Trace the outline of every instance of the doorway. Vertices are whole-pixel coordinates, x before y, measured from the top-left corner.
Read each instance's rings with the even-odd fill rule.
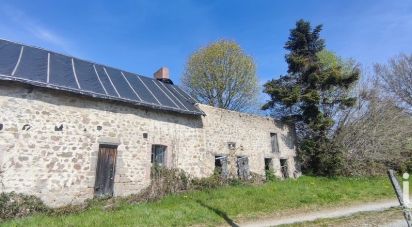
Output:
[[[275,178],[273,167],[273,163],[272,158],[264,158],[264,167],[266,180],[274,180]]]
[[[215,166],[214,173],[225,179],[228,178],[229,174],[228,165],[228,160],[227,156],[215,156]]]
[[[237,158],[238,176],[241,180],[245,180],[249,179],[250,174],[249,167],[248,157],[244,156],[238,156]]]
[[[270,171],[274,168],[271,167],[273,166],[272,162],[272,158],[265,158],[264,161],[265,167],[265,171]]]
[[[95,197],[112,197],[113,195],[114,178],[115,174],[115,169],[117,153],[117,146],[111,145],[100,145],[99,147],[97,167],[96,173],[95,188]]]
[[[285,179],[289,177],[288,170],[287,159],[280,159],[280,163],[282,178],[284,178]]]

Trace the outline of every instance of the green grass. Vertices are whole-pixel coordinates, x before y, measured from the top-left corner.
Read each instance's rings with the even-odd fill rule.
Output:
[[[30,217],[8,221],[0,224],[4,226],[185,226],[198,224],[212,226],[242,219],[273,215],[277,213],[285,213],[298,210],[303,211],[326,207],[336,206],[358,202],[372,201],[381,199],[394,198],[393,190],[387,178],[338,178],[332,179],[326,178],[302,177],[297,180],[291,180],[271,182],[260,186],[232,186],[206,191],[199,191],[166,197],[158,202],[129,205],[131,204],[122,204],[112,211],[104,211],[101,206],[97,205],[86,211],[79,214],[74,214],[57,216],[37,215]]]

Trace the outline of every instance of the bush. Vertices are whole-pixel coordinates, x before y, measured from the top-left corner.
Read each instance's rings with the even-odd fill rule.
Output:
[[[175,194],[191,190],[205,190],[212,189],[228,185],[248,185],[252,184],[255,185],[264,183],[264,178],[260,175],[251,172],[248,180],[243,180],[236,178],[222,178],[219,173],[214,173],[212,176],[204,178],[193,178],[191,177],[183,171],[178,169],[170,169],[158,166],[154,167],[152,167],[151,176],[151,184],[139,194],[131,195],[125,199],[128,202],[143,202],[157,200],[167,195]]]
[[[159,166],[153,166],[151,172],[151,181],[150,185],[139,194],[129,196],[127,201],[131,202],[135,202],[150,201],[159,199],[167,195],[171,194],[175,194],[189,189],[189,177],[184,171],[177,169],[170,169]]]
[[[224,179],[217,174],[213,174],[212,176],[204,178],[195,178],[191,180],[191,185],[192,189],[197,190],[211,189],[220,187],[224,185],[228,184],[228,181]]]
[[[40,199],[34,196],[30,195],[26,195],[19,193],[19,194],[14,192],[6,193],[0,193],[0,219],[7,219],[27,216],[36,213],[42,212],[46,212],[50,210]]]
[[[125,198],[95,198],[86,200],[83,204],[77,205],[70,205],[53,209],[49,208],[37,197],[13,193],[1,193],[0,198],[0,219],[6,219],[27,216],[36,213],[46,213],[50,215],[64,215],[82,212],[93,207],[99,207],[105,210],[114,210],[126,203],[134,203],[152,201],[157,200],[165,196],[193,190],[207,190],[229,185],[235,186],[240,185],[262,184],[264,181],[264,177],[254,173],[250,173],[250,177],[246,180],[242,180],[237,178],[232,178],[226,179],[215,173],[211,176],[206,178],[192,178],[182,170],[176,169],[171,169],[157,166],[152,168],[151,175],[151,182],[149,186],[140,193],[129,196]]]
[[[72,214],[76,213],[76,214],[84,211],[87,206],[87,201],[85,201],[85,204],[79,205],[69,205],[62,207],[55,208],[49,211],[49,214],[52,215],[63,215]]]
[[[299,160],[301,164],[302,171],[307,175],[326,176],[336,176],[341,175],[344,167],[344,160],[343,155],[344,149],[335,144],[331,141],[327,139],[306,139],[301,142],[299,149]]]
[[[273,171],[274,170],[268,169],[270,170],[265,170],[265,177],[266,181],[275,181],[276,179],[276,177]]]

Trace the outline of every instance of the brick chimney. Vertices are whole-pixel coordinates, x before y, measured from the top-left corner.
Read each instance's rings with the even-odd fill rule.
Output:
[[[172,84],[174,83],[169,79],[169,69],[166,67],[162,67],[153,74],[154,78],[162,82]]]
[[[162,67],[154,73],[154,78],[160,80],[165,79],[169,79],[169,69],[166,67]]]

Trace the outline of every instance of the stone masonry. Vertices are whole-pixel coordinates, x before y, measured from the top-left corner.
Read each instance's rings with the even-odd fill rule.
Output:
[[[194,116],[143,108],[127,104],[82,96],[44,88],[39,88],[12,82],[1,81],[0,89],[0,192],[14,191],[38,196],[50,206],[59,206],[78,203],[94,196],[97,156],[100,144],[118,144],[114,185],[114,196],[122,196],[137,193],[150,184],[151,153],[153,144],[167,145],[166,158],[167,167],[179,168],[194,177],[207,177],[214,173],[215,155],[245,156],[249,158],[250,171],[259,174],[264,175],[264,158],[272,158],[274,173],[281,177],[279,159],[287,159],[289,176],[297,176],[294,160],[295,154],[293,129],[269,118],[250,115],[216,108],[204,105],[198,105],[205,112],[207,116]],[[270,133],[278,133],[279,152],[272,152]],[[229,160],[229,167],[236,168],[234,160]],[[229,149],[228,142],[236,144],[233,149]],[[147,132],[147,139],[142,134]]]

